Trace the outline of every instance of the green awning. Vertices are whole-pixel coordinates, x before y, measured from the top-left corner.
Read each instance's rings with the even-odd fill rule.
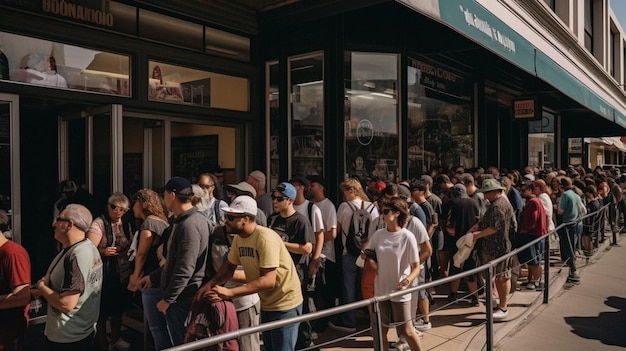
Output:
[[[541,79],[590,110],[607,119],[617,123],[622,127],[626,127],[626,116],[618,109],[603,99],[588,86],[584,84],[570,72],[566,70],[500,19],[474,0],[396,0],[419,12],[438,20],[510,62]]]

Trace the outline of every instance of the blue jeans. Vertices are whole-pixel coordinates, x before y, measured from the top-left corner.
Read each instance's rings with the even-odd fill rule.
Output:
[[[341,305],[351,303],[356,301],[357,293],[357,283],[360,288],[360,281],[358,281],[358,275],[360,268],[356,264],[356,257],[348,253],[349,254],[343,256],[342,263],[342,269],[343,285],[342,287],[339,301]],[[339,319],[341,325],[347,327],[356,327],[356,309],[340,314]]]
[[[298,333],[299,322],[279,328],[262,332],[265,350],[280,351],[291,351],[295,350]],[[302,303],[293,309],[281,311],[261,311],[261,323],[266,323],[274,321],[281,320],[302,315]]]
[[[571,224],[563,227],[557,231],[559,238],[559,242],[561,258],[562,262],[567,262],[571,272],[576,271],[575,258],[575,251],[577,246],[578,238],[577,224]]]
[[[149,327],[154,339],[155,347],[158,350],[183,344],[186,330],[185,323],[190,308],[189,304],[175,302],[171,303],[165,315],[160,312],[156,307],[157,302],[162,299],[161,291],[157,288],[146,289],[142,293],[142,300]]]

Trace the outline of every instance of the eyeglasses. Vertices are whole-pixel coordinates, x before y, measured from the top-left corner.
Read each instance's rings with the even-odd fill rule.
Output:
[[[387,209],[383,209],[383,211],[382,211],[384,215],[388,215],[389,213],[394,211],[393,209],[385,208]]]
[[[111,210],[116,210],[125,211],[128,209],[126,208],[127,207],[117,206],[113,204],[109,204],[109,206]]]
[[[237,219],[245,217],[246,216],[240,215],[236,216],[236,215],[225,214],[227,215],[225,216],[227,220],[232,222],[233,221]]]
[[[274,200],[280,203],[281,202],[287,199],[289,197],[285,196],[276,196],[272,195],[271,197],[273,201]]]
[[[71,220],[70,219],[60,218],[62,217],[57,217],[55,221],[56,222],[71,222]]]

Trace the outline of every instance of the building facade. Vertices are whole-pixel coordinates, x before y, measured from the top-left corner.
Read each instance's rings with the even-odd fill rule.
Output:
[[[267,170],[269,188],[295,175],[322,174],[328,181],[328,196],[339,202],[337,184],[347,176],[377,175],[386,180],[409,179],[435,168],[490,166],[518,169],[528,164],[540,167],[562,167],[587,159],[582,148],[570,148],[570,139],[626,135],[626,95],[624,91],[624,31],[610,9],[609,0],[578,1],[486,0],[373,0],[277,1],[273,0],[205,1],[120,1],[0,0],[0,146],[2,207],[11,211],[14,235],[36,258],[33,275],[42,273],[55,249],[50,227],[58,182],[73,178],[90,191],[103,209],[110,192],[121,191],[128,195],[142,187],[159,189],[170,176],[179,175],[192,179],[202,172],[222,171],[227,184],[240,181],[253,169]]]

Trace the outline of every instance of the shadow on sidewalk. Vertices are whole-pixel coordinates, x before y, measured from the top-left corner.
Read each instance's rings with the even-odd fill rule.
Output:
[[[602,312],[596,317],[565,317],[565,322],[573,328],[572,332],[581,337],[588,339],[598,340],[604,344],[615,346],[626,347],[626,338],[624,338],[624,323],[626,320],[626,298],[614,296],[610,296],[604,301],[605,305],[618,309],[616,312]]]

